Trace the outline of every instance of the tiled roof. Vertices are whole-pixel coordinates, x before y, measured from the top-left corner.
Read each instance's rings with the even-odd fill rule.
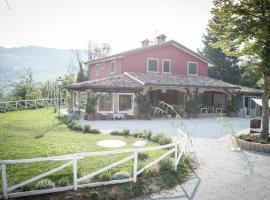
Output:
[[[174,86],[200,87],[221,88],[225,88],[229,89],[230,88],[234,89],[239,88],[238,86],[218,80],[205,76],[179,75],[161,74],[149,73],[145,73],[147,74],[132,72],[128,72],[129,75],[142,82],[146,85],[153,85]]]
[[[242,86],[238,86],[241,88],[239,92],[241,94],[258,94],[258,95],[262,94],[262,90],[260,89],[253,88]]]
[[[67,87],[67,89],[75,90],[77,89],[81,90],[86,89],[113,89],[118,90],[118,89],[137,90],[141,90],[143,89],[143,85],[125,75],[126,74],[120,74],[118,75],[113,75],[109,77],[102,79],[95,80],[82,82],[80,83],[75,83]]]

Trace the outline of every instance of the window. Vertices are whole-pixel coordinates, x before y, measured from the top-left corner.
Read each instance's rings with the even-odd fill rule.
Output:
[[[158,59],[148,58],[147,61],[147,71],[150,72],[158,72]]]
[[[165,73],[170,73],[171,71],[171,60],[164,59],[163,61],[162,59],[162,72]]]
[[[114,109],[111,108],[113,108],[112,93],[101,93],[99,97],[98,110],[100,112],[110,112]]]
[[[133,112],[133,94],[119,94],[119,112]]]
[[[111,64],[111,74],[115,74],[116,68],[116,64],[117,63],[113,62]]]
[[[197,75],[198,73],[198,63],[194,62],[189,62],[188,65],[188,73],[186,74],[191,75]]]
[[[100,75],[101,70],[101,66],[102,64],[101,63],[97,63],[95,67],[95,75],[98,76]]]

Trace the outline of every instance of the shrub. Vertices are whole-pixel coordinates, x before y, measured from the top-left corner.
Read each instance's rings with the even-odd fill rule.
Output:
[[[128,129],[123,129],[123,135],[125,136],[129,136],[130,134],[130,130]]]
[[[60,177],[62,178],[58,179],[57,184],[58,185],[62,187],[67,186],[70,184],[70,181],[68,177]]]
[[[79,122],[80,121],[74,121],[73,127],[71,129],[75,131],[82,131],[83,129]]]
[[[99,199],[98,194],[98,193],[99,192],[95,191],[91,193],[90,194],[90,200],[98,200]]]
[[[85,109],[86,113],[91,114],[95,114],[96,112],[96,107],[98,99],[98,96],[93,93],[91,93],[87,95],[86,110]]]
[[[154,142],[159,143],[161,145],[163,145],[168,144],[172,142],[172,139],[169,137],[163,134],[157,134],[159,135],[154,135],[150,137],[150,140]]]
[[[113,131],[109,134],[112,135],[123,135],[123,133],[119,131]]]
[[[165,170],[163,171],[168,171],[172,173],[175,173],[175,162],[173,158],[166,158],[162,160],[161,159],[159,166],[160,164],[160,169]]]
[[[125,171],[120,171],[122,172],[117,172],[113,175],[113,179],[115,180],[126,179],[131,177],[129,173]]]
[[[100,130],[96,129],[92,129],[91,128],[90,133],[95,134],[100,134],[101,133]]]
[[[113,179],[112,171],[108,170],[110,171],[107,171],[103,173],[101,173],[98,177],[99,180],[104,181],[109,181]]]
[[[200,109],[200,97],[198,93],[198,91],[194,91],[196,92],[190,93],[188,95],[188,99],[185,106],[185,111],[188,113],[198,113]]]
[[[91,126],[89,125],[84,125],[83,130],[84,133],[90,133],[91,129]]]
[[[53,188],[55,187],[55,183],[53,182],[49,179],[43,179],[39,181],[38,181],[36,185],[36,189],[40,190],[41,189],[48,189]]]
[[[149,114],[152,108],[152,105],[150,99],[148,95],[138,94],[140,95],[137,95],[136,99],[138,106],[138,110],[140,114]]]

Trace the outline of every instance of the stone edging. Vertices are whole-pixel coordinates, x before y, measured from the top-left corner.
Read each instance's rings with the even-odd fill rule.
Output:
[[[237,139],[237,142],[240,148],[242,149],[254,151],[261,152],[270,153],[270,144],[263,144],[251,142],[246,141],[239,139]]]

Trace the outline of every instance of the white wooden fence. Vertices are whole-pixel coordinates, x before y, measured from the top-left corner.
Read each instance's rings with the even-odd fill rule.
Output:
[[[0,102],[0,112],[16,111],[18,110],[35,108],[40,106],[47,107],[55,105],[59,105],[59,102],[61,105],[65,105],[67,100],[64,98],[52,98],[50,99],[42,99],[28,100],[10,101],[6,101]]]
[[[163,159],[167,156],[174,153],[175,165],[176,170],[182,155],[189,149],[188,144],[189,138],[183,132],[179,132],[182,138],[178,138],[175,142],[170,144],[152,147],[129,149],[125,149],[109,151],[92,152],[88,152],[72,154],[60,156],[56,156],[50,157],[29,159],[15,160],[1,160],[2,188],[2,196],[0,196],[0,199],[5,199],[26,196],[43,194],[71,190],[77,191],[78,188],[91,187],[129,182],[137,182],[137,176],[148,168],[157,163]],[[26,163],[42,162],[43,161],[68,161],[65,163],[58,167],[30,179],[9,187],[7,183],[7,175],[6,166],[10,165]],[[73,166],[73,185],[68,186],[64,187],[58,187],[49,189],[35,190],[22,192],[16,190],[28,184],[43,178],[47,176],[57,172],[71,165]],[[105,167],[96,171],[80,177],[77,176],[78,172],[77,167],[77,161],[81,159],[86,157],[114,155],[125,153],[132,153],[129,156]],[[86,183],[82,183],[83,180],[89,179],[103,172],[128,161],[133,159],[133,168],[132,177],[130,178],[118,180],[113,180],[104,182]],[[163,149],[169,149],[167,152],[155,160],[146,165],[140,169],[138,169],[138,153],[160,150]]]

